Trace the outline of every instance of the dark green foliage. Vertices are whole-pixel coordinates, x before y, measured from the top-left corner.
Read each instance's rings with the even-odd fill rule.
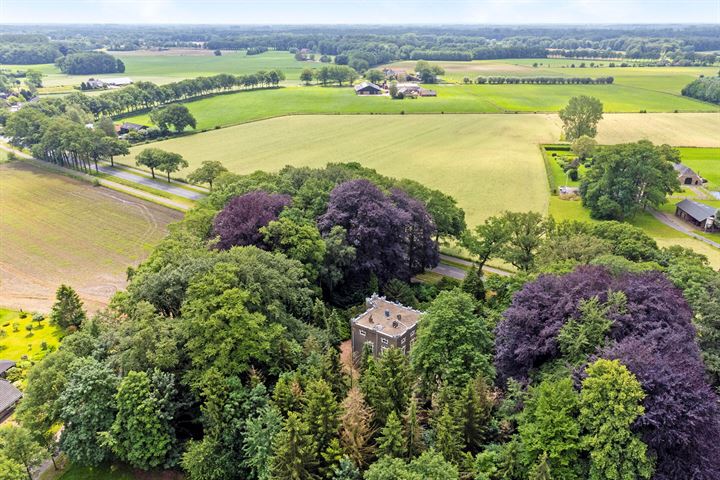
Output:
[[[70,286],[63,284],[58,289],[56,293],[56,300],[52,308],[50,316],[51,321],[61,327],[66,328],[70,326],[79,327],[86,318],[85,312],[83,309],[83,304],[75,290]]]
[[[33,439],[31,432],[24,428],[19,426],[8,424],[0,428],[0,478],[7,480],[19,479],[24,478],[26,473],[28,479],[32,480],[31,471],[38,467],[46,457],[46,453],[42,446]],[[18,472],[24,472],[21,477]],[[20,470],[16,467],[21,466]]]
[[[422,379],[426,388],[430,389],[439,384],[446,383],[450,385],[463,386],[471,379],[480,373],[487,378],[494,378],[491,357],[492,335],[483,319],[475,315],[475,300],[469,295],[458,289],[441,292],[432,303],[423,317],[423,321],[419,324],[417,342],[411,353],[413,366]]]
[[[378,360],[369,359],[363,373],[360,385],[366,401],[374,413],[375,424],[377,428],[383,428],[391,412],[395,412],[398,417],[404,414],[410,398],[413,380],[407,356],[398,348],[391,347],[385,351]]]
[[[679,191],[679,182],[672,164],[666,157],[665,150],[655,146],[646,139],[638,142],[604,147],[597,150],[593,158],[593,166],[586,174],[580,188],[583,205],[590,209],[592,218],[610,220],[623,220],[648,207],[657,207],[666,201],[666,195]]]
[[[454,463],[458,463],[461,457],[463,444],[463,433],[451,411],[450,406],[445,404],[439,412],[437,417],[433,419],[432,424],[434,435],[434,448],[448,461]]]
[[[317,457],[315,456],[316,446],[312,437],[308,433],[308,427],[295,412],[291,412],[285,421],[282,430],[275,436],[273,448],[274,454],[271,461],[271,480],[278,480],[292,479],[297,480],[313,480],[319,478],[314,472],[317,465]]]
[[[115,419],[117,378],[105,365],[91,358],[77,359],[72,366],[73,373],[69,377],[67,385],[58,399],[60,405],[59,418],[65,425],[60,438],[60,446],[72,462],[80,465],[97,466],[108,458],[109,448],[100,441],[99,433],[108,431]]]
[[[383,457],[372,465],[366,472],[363,478],[367,480],[459,480],[459,475],[457,467],[445,460],[441,454],[432,449],[425,452],[417,458],[406,464],[406,463],[399,459],[390,457]]]
[[[473,453],[479,452],[485,442],[488,438],[491,427],[490,423],[492,415],[493,403],[488,386],[485,380],[481,375],[470,381],[463,390],[457,402],[458,417],[462,422],[462,432],[465,449]]]
[[[201,184],[207,183],[212,191],[213,183],[221,174],[228,172],[227,168],[224,167],[220,161],[203,161],[200,167],[199,167],[187,176],[187,180],[192,183]]]
[[[186,106],[181,104],[172,104],[153,110],[150,114],[150,118],[154,124],[158,126],[163,131],[167,131],[171,125],[177,133],[181,132],[188,126],[194,129],[196,126],[196,121],[194,117]]]
[[[559,480],[578,480],[585,478],[582,470],[580,436],[580,425],[577,420],[579,409],[579,398],[573,387],[572,380],[567,378],[556,381],[544,381],[532,392],[521,417],[519,428],[519,436],[522,446],[524,462],[527,468],[543,462],[552,472],[552,478]]]
[[[329,385],[323,380],[316,380],[308,384],[304,397],[304,406],[302,414],[302,421],[308,428],[309,435],[313,438],[315,449],[315,458],[319,459],[321,455],[329,447],[332,440],[336,437],[339,430],[340,422],[340,411],[338,403]]]
[[[74,75],[109,73],[123,73],[125,69],[124,63],[120,60],[104,52],[80,52],[70,54],[66,56],[58,58],[55,63],[64,74]]]
[[[571,141],[578,139],[583,136],[594,138],[597,133],[597,125],[603,114],[603,105],[597,98],[582,95],[580,96],[571,98],[567,106],[559,111],[559,115],[564,125],[564,131],[566,140]]]
[[[377,440],[378,446],[378,456],[387,456],[399,458],[405,458],[407,450],[403,433],[403,428],[398,416],[395,411],[391,411],[387,419],[385,426],[383,427]]]
[[[473,265],[466,275],[462,283],[462,290],[472,296],[476,301],[483,302],[485,301],[485,287],[482,272],[479,268]]]
[[[709,76],[694,80],[682,89],[682,95],[717,104],[720,104],[720,77],[714,76]]]
[[[271,473],[270,467],[271,463],[273,442],[275,437],[282,427],[282,418],[277,410],[273,407],[267,406],[259,411],[257,417],[252,417],[247,419],[244,432],[243,451],[244,458],[243,465],[250,473],[249,478],[256,480],[269,480]]]

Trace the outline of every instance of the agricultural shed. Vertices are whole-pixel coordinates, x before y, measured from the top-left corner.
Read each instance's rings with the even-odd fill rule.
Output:
[[[383,93],[383,89],[379,86],[373,83],[369,82],[362,82],[354,87],[355,91],[357,95],[377,95]]]
[[[15,406],[22,397],[22,393],[11,383],[4,379],[0,379],[0,420],[11,414]]]
[[[715,222],[717,213],[717,209],[714,207],[687,199],[686,199],[676,204],[676,208],[675,215],[682,219],[699,227],[711,231],[718,230]]]

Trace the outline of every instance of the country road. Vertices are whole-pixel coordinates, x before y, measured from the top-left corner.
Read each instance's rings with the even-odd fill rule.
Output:
[[[192,190],[160,180],[154,180],[140,174],[136,174],[124,169],[113,167],[108,164],[102,164],[98,166],[98,170],[102,173],[123,179],[129,181],[191,200],[198,200],[206,196],[204,193]]]
[[[472,262],[445,254],[440,254],[440,264],[431,270],[433,272],[445,276],[461,280],[465,279],[466,273],[466,269],[450,264],[452,263],[459,264],[468,267],[474,266]],[[509,276],[513,273],[493,267],[484,266],[482,270],[486,273],[491,273],[503,276]]]

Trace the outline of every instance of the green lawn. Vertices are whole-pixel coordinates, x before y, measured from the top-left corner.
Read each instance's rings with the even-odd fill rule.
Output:
[[[50,351],[56,349],[63,335],[62,329],[50,323],[48,318],[39,323],[32,321],[32,313],[27,313],[25,318],[21,318],[21,314],[17,311],[0,308],[0,333],[0,354],[0,359],[19,361],[26,355],[29,360],[38,361]],[[31,332],[26,329],[27,325],[33,326]]]
[[[681,156],[681,162],[691,168],[697,173],[709,182],[704,186],[711,190],[720,190],[720,148],[680,148]]]

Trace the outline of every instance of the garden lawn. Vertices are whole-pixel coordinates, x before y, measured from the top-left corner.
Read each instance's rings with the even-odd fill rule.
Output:
[[[61,283],[69,284],[76,289],[88,308],[93,311],[105,305],[114,293],[126,285],[126,268],[143,260],[166,233],[168,223],[181,219],[181,213],[110,190],[54,173],[22,161],[15,161],[0,165],[0,210],[2,217],[0,224],[0,305],[30,311],[48,312],[54,300],[55,292]]]
[[[7,360],[20,361],[25,354],[29,360],[38,361],[44,357],[46,353],[57,348],[63,335],[61,328],[51,324],[48,318],[39,323],[32,320],[32,312],[24,314],[25,318],[21,318],[21,312],[0,308],[0,333],[0,354],[0,359]],[[32,325],[32,330],[27,330],[28,325]]]

